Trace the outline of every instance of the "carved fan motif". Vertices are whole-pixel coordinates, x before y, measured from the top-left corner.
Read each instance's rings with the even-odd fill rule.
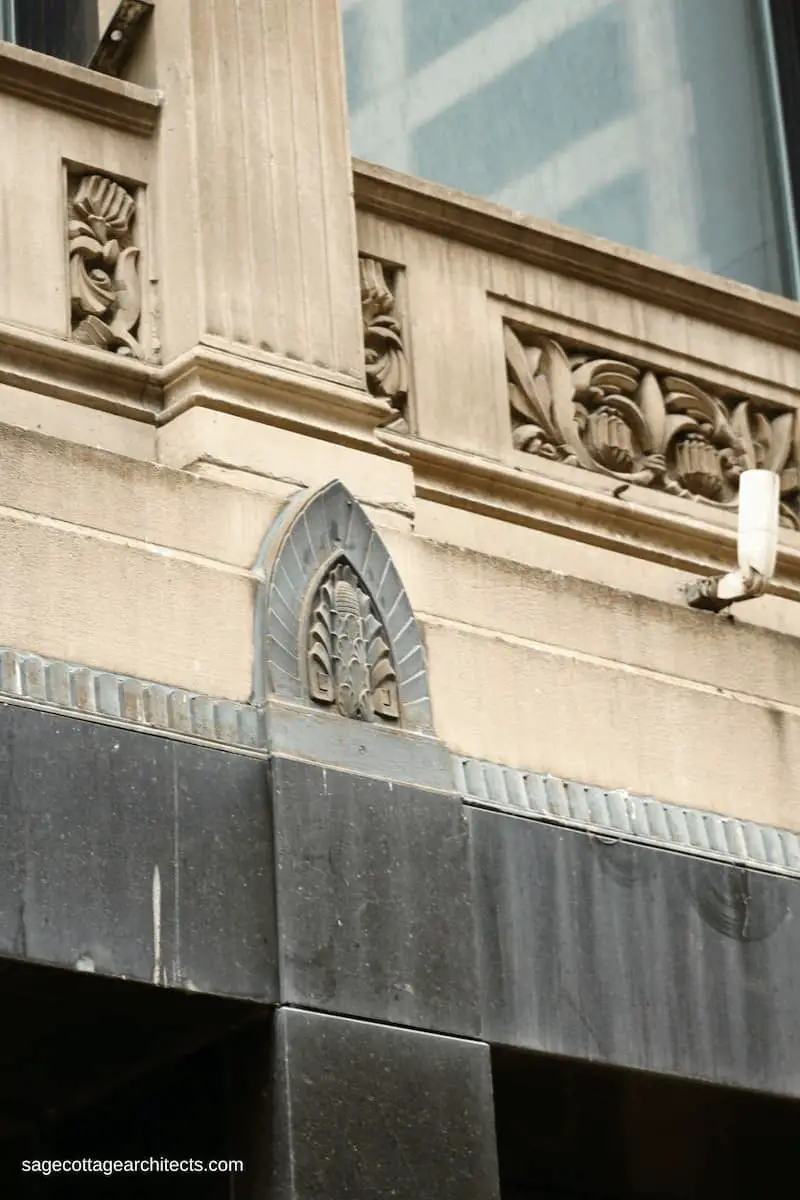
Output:
[[[354,570],[346,563],[338,562],[328,573],[317,593],[312,612],[308,640],[308,671],[310,696],[318,703],[335,707],[343,716],[366,721],[399,720],[400,710],[396,673],[382,625],[375,613],[372,602]]]

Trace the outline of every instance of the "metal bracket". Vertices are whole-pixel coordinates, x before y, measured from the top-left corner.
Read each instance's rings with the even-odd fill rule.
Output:
[[[118,77],[129,58],[141,34],[146,20],[151,15],[154,8],[154,0],[119,0],[116,12],[110,21],[89,64],[89,68],[110,76]]]
[[[755,570],[746,573],[736,570],[725,575],[696,580],[685,587],[684,592],[689,606],[696,609],[718,613],[722,611],[733,603],[755,598],[763,594],[766,586],[766,579]]]

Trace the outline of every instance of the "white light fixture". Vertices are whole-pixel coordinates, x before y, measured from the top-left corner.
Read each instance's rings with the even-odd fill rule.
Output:
[[[738,569],[723,576],[700,579],[693,582],[686,588],[687,601],[691,607],[717,612],[731,604],[761,595],[775,571],[778,537],[780,481],[775,471],[754,469],[741,473],[739,490],[737,550]]]

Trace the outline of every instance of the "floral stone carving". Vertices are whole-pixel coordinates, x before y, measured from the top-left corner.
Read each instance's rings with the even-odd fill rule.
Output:
[[[363,257],[359,259],[363,327],[367,381],[370,392],[377,397],[386,399],[395,411],[399,422],[407,429],[405,410],[408,390],[408,372],[401,325],[395,313],[396,307],[395,297],[386,280],[383,264],[375,259]]]
[[[723,507],[735,507],[739,477],[746,468],[771,468],[781,476],[782,523],[800,529],[800,420],[796,411],[768,408],[744,397],[722,396],[681,378],[589,352],[575,351],[543,336],[524,342],[509,326],[505,326],[505,348],[514,445],[520,450],[636,484]]]
[[[68,228],[70,284],[73,340],[123,355],[141,357],[142,352],[138,337],[141,309],[141,283],[139,273],[139,250],[133,240],[133,225],[136,212],[136,201],[122,185],[102,175],[95,174],[80,178],[69,203]]]
[[[310,696],[315,702],[335,707],[343,716],[368,721],[382,720],[398,721],[400,716],[397,676],[383,626],[376,615],[373,603],[354,570],[341,559],[327,573],[314,599],[308,638],[308,671]]]
[[[253,695],[256,704],[307,706],[350,715],[372,725],[372,734],[347,722],[339,722],[341,735],[325,724],[326,736],[360,739],[385,736],[387,732],[434,736],[425,646],[406,591],[389,551],[361,505],[338,479],[319,487],[296,493],[273,523],[263,542],[253,571],[262,581],[256,608]]]

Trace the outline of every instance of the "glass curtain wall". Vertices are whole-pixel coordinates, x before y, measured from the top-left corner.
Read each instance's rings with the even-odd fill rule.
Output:
[[[773,292],[794,293],[783,139],[766,17],[767,6],[754,0],[435,0],[342,0],[353,154],[360,157],[598,235]]]
[[[12,42],[15,40],[14,14],[14,7],[13,0],[0,0],[0,40]]]
[[[0,38],[61,59],[80,64],[87,64],[99,40],[97,0],[0,0]]]

